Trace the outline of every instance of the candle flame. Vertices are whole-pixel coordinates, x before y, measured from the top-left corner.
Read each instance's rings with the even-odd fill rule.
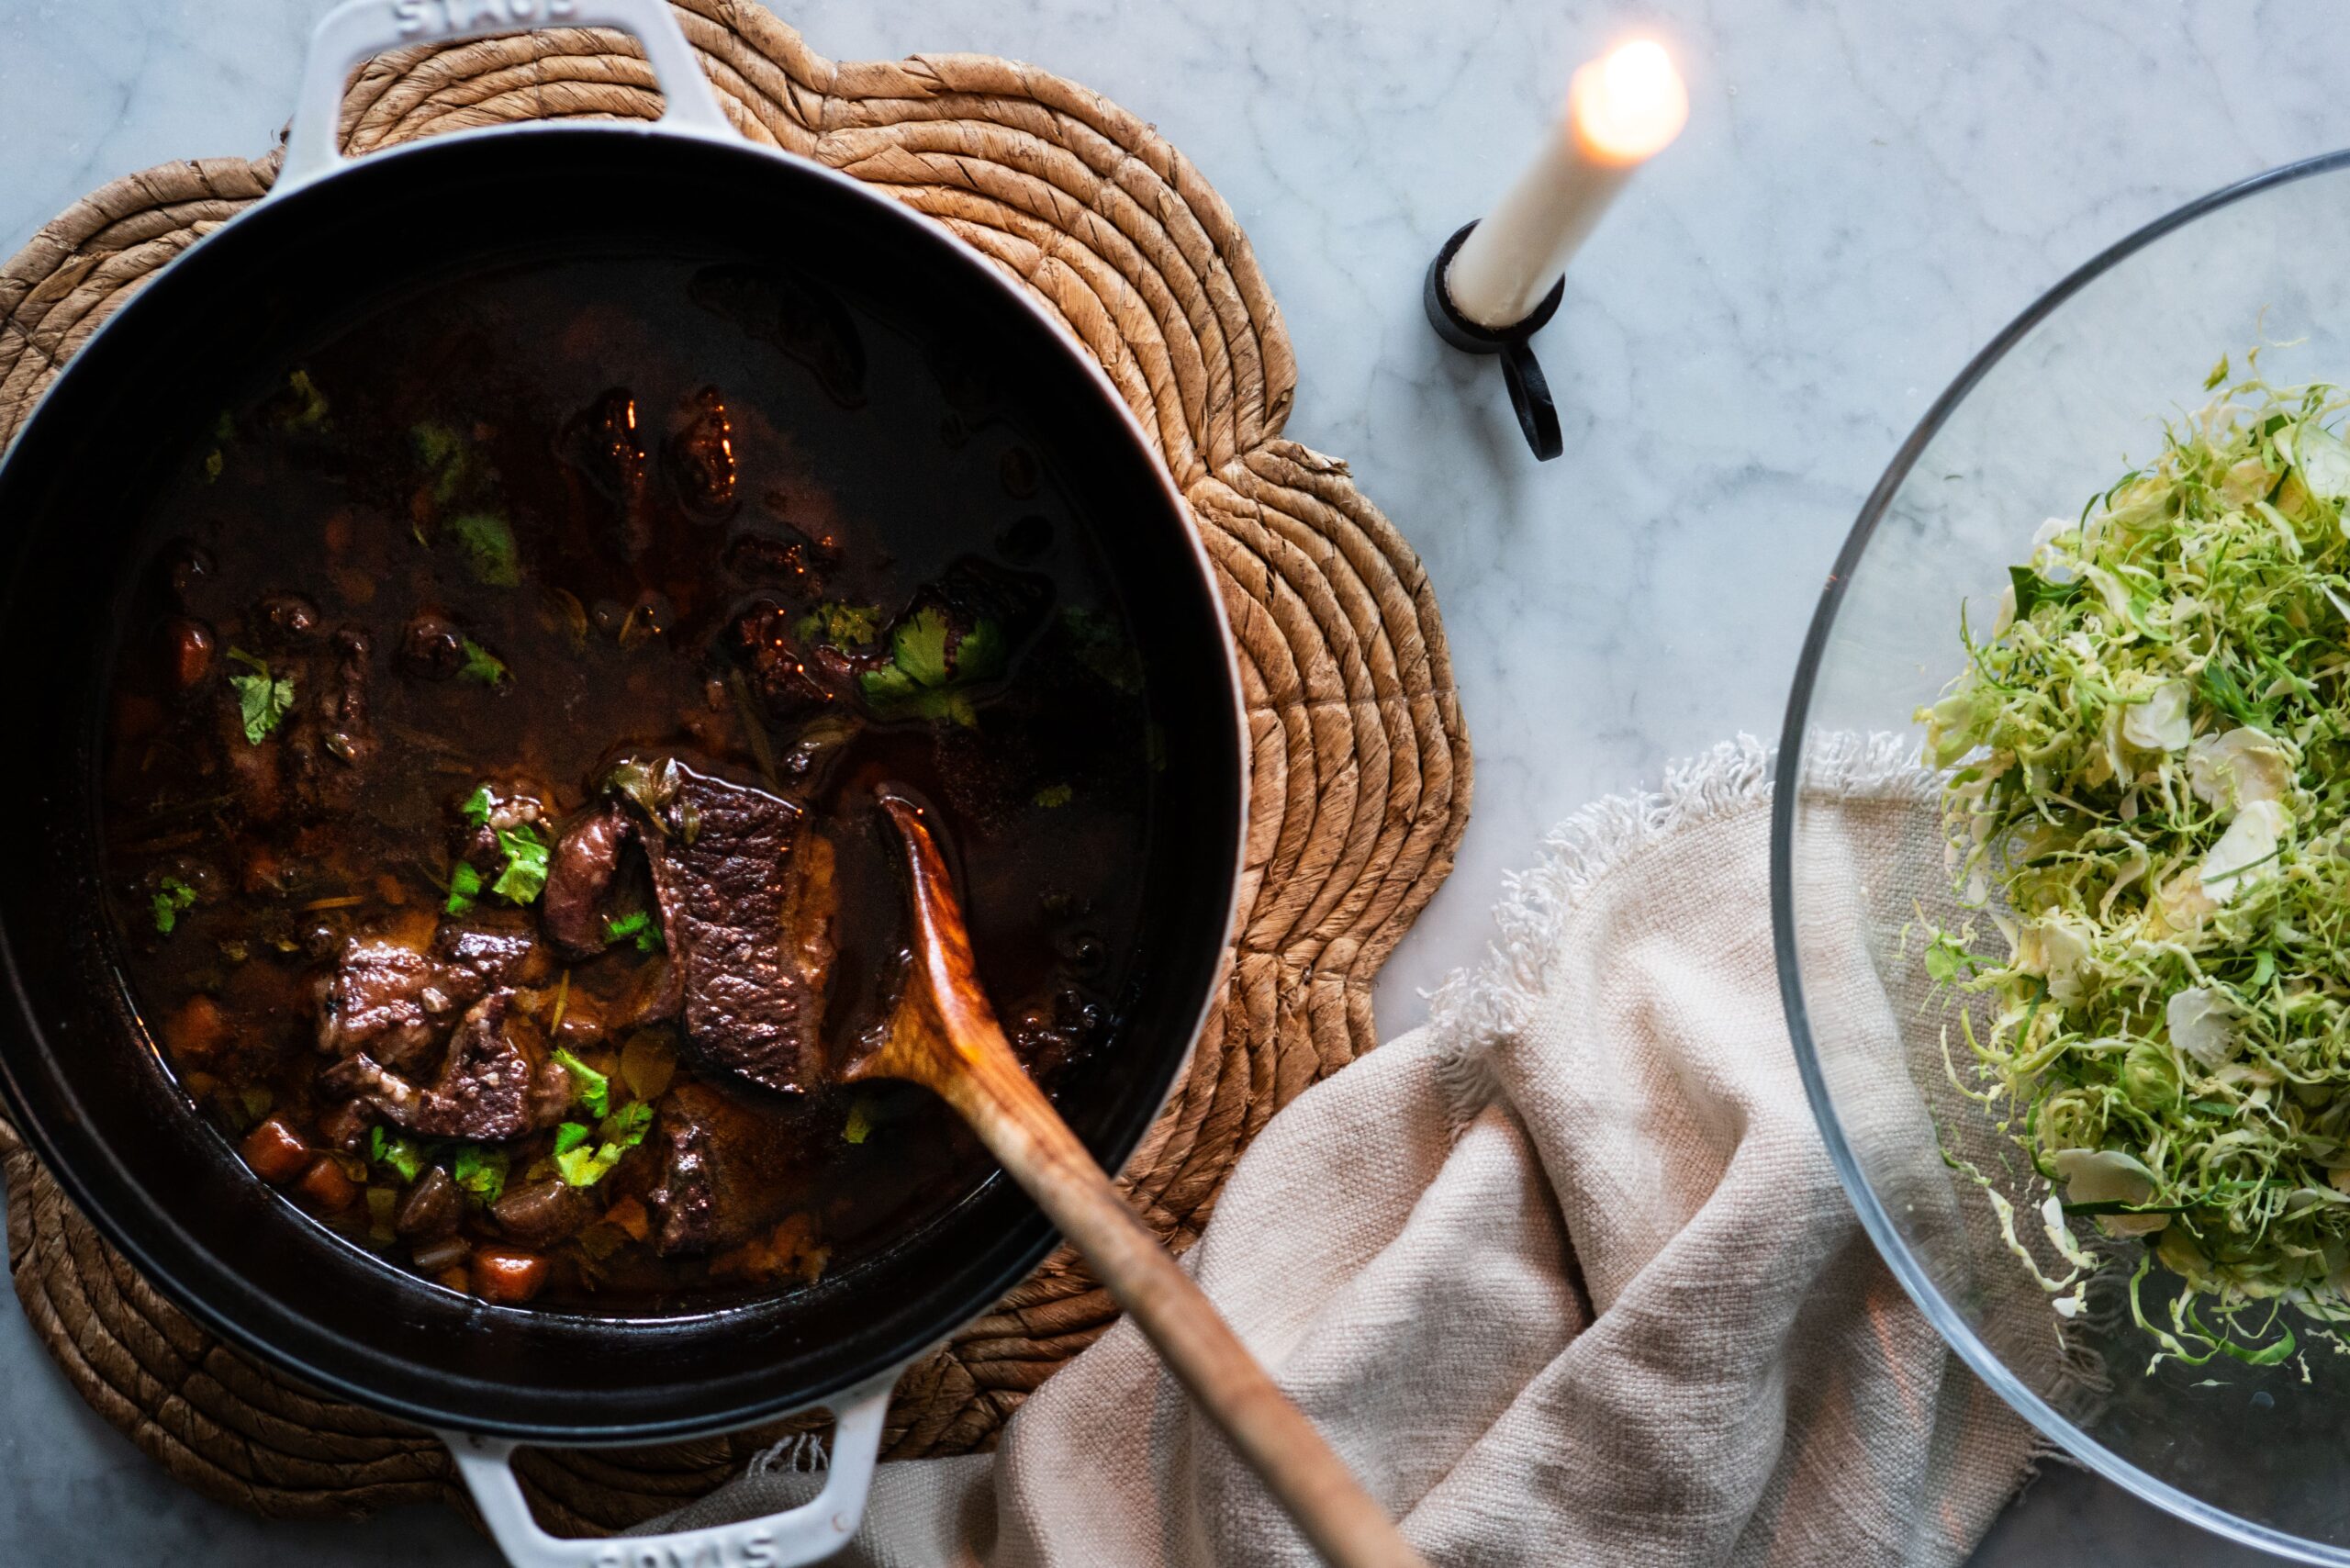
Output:
[[[1673,140],[1686,123],[1689,104],[1685,87],[1666,50],[1653,40],[1640,39],[1625,43],[1603,58],[1585,63],[1571,78],[1568,118],[1576,141],[1587,155],[1601,162],[1627,167],[1644,162]]]

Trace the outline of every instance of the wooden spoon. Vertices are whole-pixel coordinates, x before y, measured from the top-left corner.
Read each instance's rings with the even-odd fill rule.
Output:
[[[950,1103],[1080,1253],[1158,1350],[1192,1397],[1269,1486],[1326,1560],[1343,1568],[1425,1568],[1425,1564],[1312,1424],[1281,1392],[1197,1286],[1120,1198],[1108,1177],[1012,1053],[976,973],[968,935],[946,867],[918,804],[885,789],[879,801],[900,834],[908,866],[913,930],[911,971],[882,1044],[844,1072],[847,1079],[895,1078],[924,1084]]]

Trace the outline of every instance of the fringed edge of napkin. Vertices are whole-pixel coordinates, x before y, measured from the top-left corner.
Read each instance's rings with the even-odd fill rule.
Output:
[[[1435,1067],[1458,1133],[1491,1101],[1494,1090],[1482,1047],[1523,1027],[1547,991],[1566,924],[1595,888],[1645,847],[1690,825],[1720,818],[1770,801],[1777,749],[1744,734],[1666,768],[1661,789],[1604,797],[1569,816],[1543,836],[1535,866],[1507,875],[1493,918],[1499,930],[1480,964],[1454,971],[1430,996],[1430,1027],[1437,1043]],[[1919,744],[1912,735],[1827,734],[1814,737],[1807,783],[1841,795],[1932,790],[1935,780],[1919,767]]]

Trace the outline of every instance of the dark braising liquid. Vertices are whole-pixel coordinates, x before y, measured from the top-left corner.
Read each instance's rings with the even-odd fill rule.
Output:
[[[1154,760],[1142,666],[1084,531],[1032,450],[992,406],[985,365],[911,340],[783,274],[747,267],[622,258],[521,266],[440,286],[376,313],[259,383],[189,457],[147,525],[156,545],[123,610],[104,780],[105,869],[132,995],[190,1101],[290,1201],[357,1246],[487,1299],[622,1313],[800,1287],[887,1245],[970,1192],[991,1166],[950,1113],[909,1085],[842,1086],[831,1073],[888,1012],[905,930],[895,846],[872,802],[877,783],[907,783],[934,804],[959,865],[976,949],[1001,1015],[1039,1076],[1109,1037],[1134,947]],[[753,1001],[813,1042],[789,1092],[745,1081],[705,997],[660,998],[683,944],[722,969],[709,917],[652,871],[656,855],[726,851],[725,826],[612,785],[616,762],[735,790],[794,828],[789,864],[831,870],[792,884],[782,922],[754,896],[717,911],[803,963]],[[566,833],[600,812],[624,834],[617,872],[593,906],[599,951],[554,940]],[[725,875],[766,876],[772,852]]]

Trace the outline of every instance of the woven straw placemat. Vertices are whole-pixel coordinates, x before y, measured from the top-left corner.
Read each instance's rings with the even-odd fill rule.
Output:
[[[1122,1181],[1154,1228],[1180,1249],[1199,1234],[1229,1168],[1266,1119],[1299,1092],[1375,1044],[1370,990],[1377,969],[1447,873],[1469,810],[1471,761],[1435,601],[1418,559],[1336,460],[1281,438],[1295,368],[1279,313],[1228,207],[1176,150],[1134,116],[1084,88],[1025,65],[977,54],[921,55],[897,63],[833,63],[767,12],[733,0],[678,0],[677,16],[741,131],[868,181],[945,225],[1044,300],[1094,353],[1163,451],[1212,555],[1240,651],[1252,749],[1245,924],[1229,980],[1180,1090]],[[66,1201],[36,1159],[1,1123],[11,1271],[32,1326],[83,1396],[173,1474],[207,1494],[274,1517],[351,1514],[405,1501],[463,1498],[445,1451],[424,1432],[311,1391],[213,1338],[146,1284]],[[180,251],[266,192],[278,168],[274,155],[169,163],[113,182],[55,219],[0,272],[0,445],[15,434],[50,378],[106,314]],[[533,118],[655,118],[660,101],[636,46],[621,35],[577,28],[386,55],[359,72],[347,102],[341,139],[352,153],[444,131]],[[1114,1319],[1114,1305],[1066,1250],[902,1380],[888,1422],[884,1457],[945,1454],[987,1446],[1025,1395]],[[711,1489],[785,1427],[654,1449],[525,1453],[523,1478],[550,1529],[577,1534],[625,1527]]]

